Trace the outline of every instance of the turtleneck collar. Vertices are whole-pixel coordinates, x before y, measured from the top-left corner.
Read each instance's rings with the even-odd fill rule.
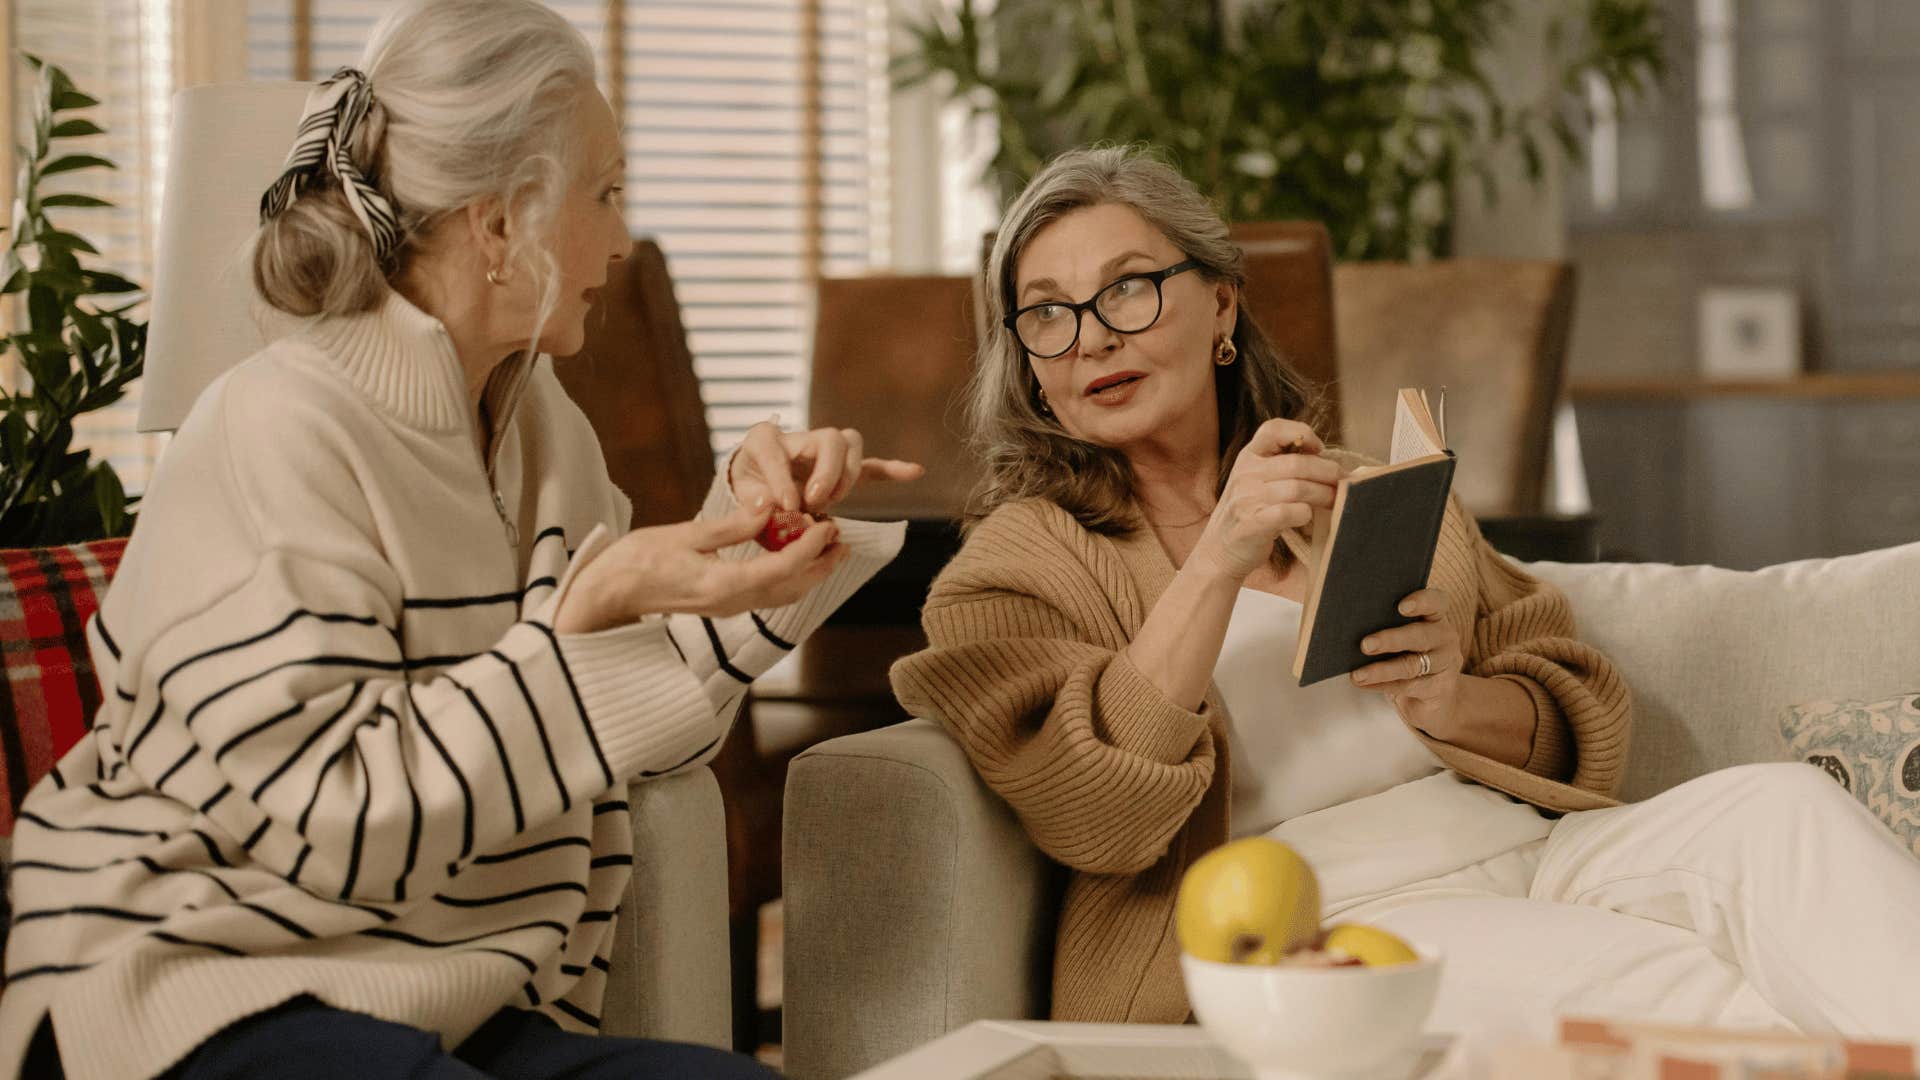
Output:
[[[439,433],[468,430],[473,424],[465,374],[450,334],[439,320],[418,308],[396,291],[389,291],[381,306],[363,314],[317,320],[297,335],[331,357],[351,383],[377,406],[408,426]],[[516,387],[522,381],[513,373],[496,369],[488,386]],[[523,367],[528,363],[526,354],[516,354],[504,366]]]

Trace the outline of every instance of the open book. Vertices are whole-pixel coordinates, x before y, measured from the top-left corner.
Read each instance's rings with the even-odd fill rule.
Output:
[[[1315,514],[1311,542],[1303,545],[1295,534],[1283,537],[1311,573],[1292,672],[1303,686],[1349,672],[1382,658],[1361,652],[1360,641],[1370,633],[1412,621],[1398,612],[1398,603],[1427,582],[1451,486],[1456,460],[1446,447],[1444,388],[1437,420],[1422,390],[1399,390],[1388,464],[1357,469],[1339,482],[1332,510]]]

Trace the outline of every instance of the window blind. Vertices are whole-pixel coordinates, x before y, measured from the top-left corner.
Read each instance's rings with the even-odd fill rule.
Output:
[[[735,445],[748,426],[777,413],[790,428],[803,423],[812,283],[818,276],[858,274],[890,262],[885,0],[550,0],[593,44],[623,131],[628,162],[627,213],[632,231],[657,238],[670,261],[717,454]],[[255,79],[317,78],[354,59],[385,4],[376,0],[252,0],[248,67]]]
[[[61,140],[54,153],[88,153],[114,161],[116,169],[59,174],[43,183],[44,192],[78,192],[110,200],[113,208],[66,208],[49,211],[60,227],[84,236],[99,250],[99,256],[83,256],[90,264],[119,273],[146,286],[151,280],[161,181],[164,176],[169,100],[172,88],[171,0],[14,0],[16,46],[66,70],[78,88],[102,103],[82,114],[106,130],[106,134]],[[140,434],[135,431],[140,383],[136,381],[123,401],[77,420],[75,441],[112,463],[129,492],[143,491],[161,440]],[[31,75],[24,67],[17,74],[16,130],[26,142],[34,103]]]

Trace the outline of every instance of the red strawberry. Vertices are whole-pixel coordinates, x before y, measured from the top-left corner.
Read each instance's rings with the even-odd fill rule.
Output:
[[[770,516],[767,525],[755,539],[760,545],[770,551],[777,552],[801,536],[815,520],[803,512],[775,509]]]

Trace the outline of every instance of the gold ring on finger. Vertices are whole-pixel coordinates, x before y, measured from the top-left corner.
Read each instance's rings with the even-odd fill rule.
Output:
[[[1419,667],[1415,677],[1426,677],[1432,673],[1432,665],[1430,653],[1422,651],[1419,655]]]

